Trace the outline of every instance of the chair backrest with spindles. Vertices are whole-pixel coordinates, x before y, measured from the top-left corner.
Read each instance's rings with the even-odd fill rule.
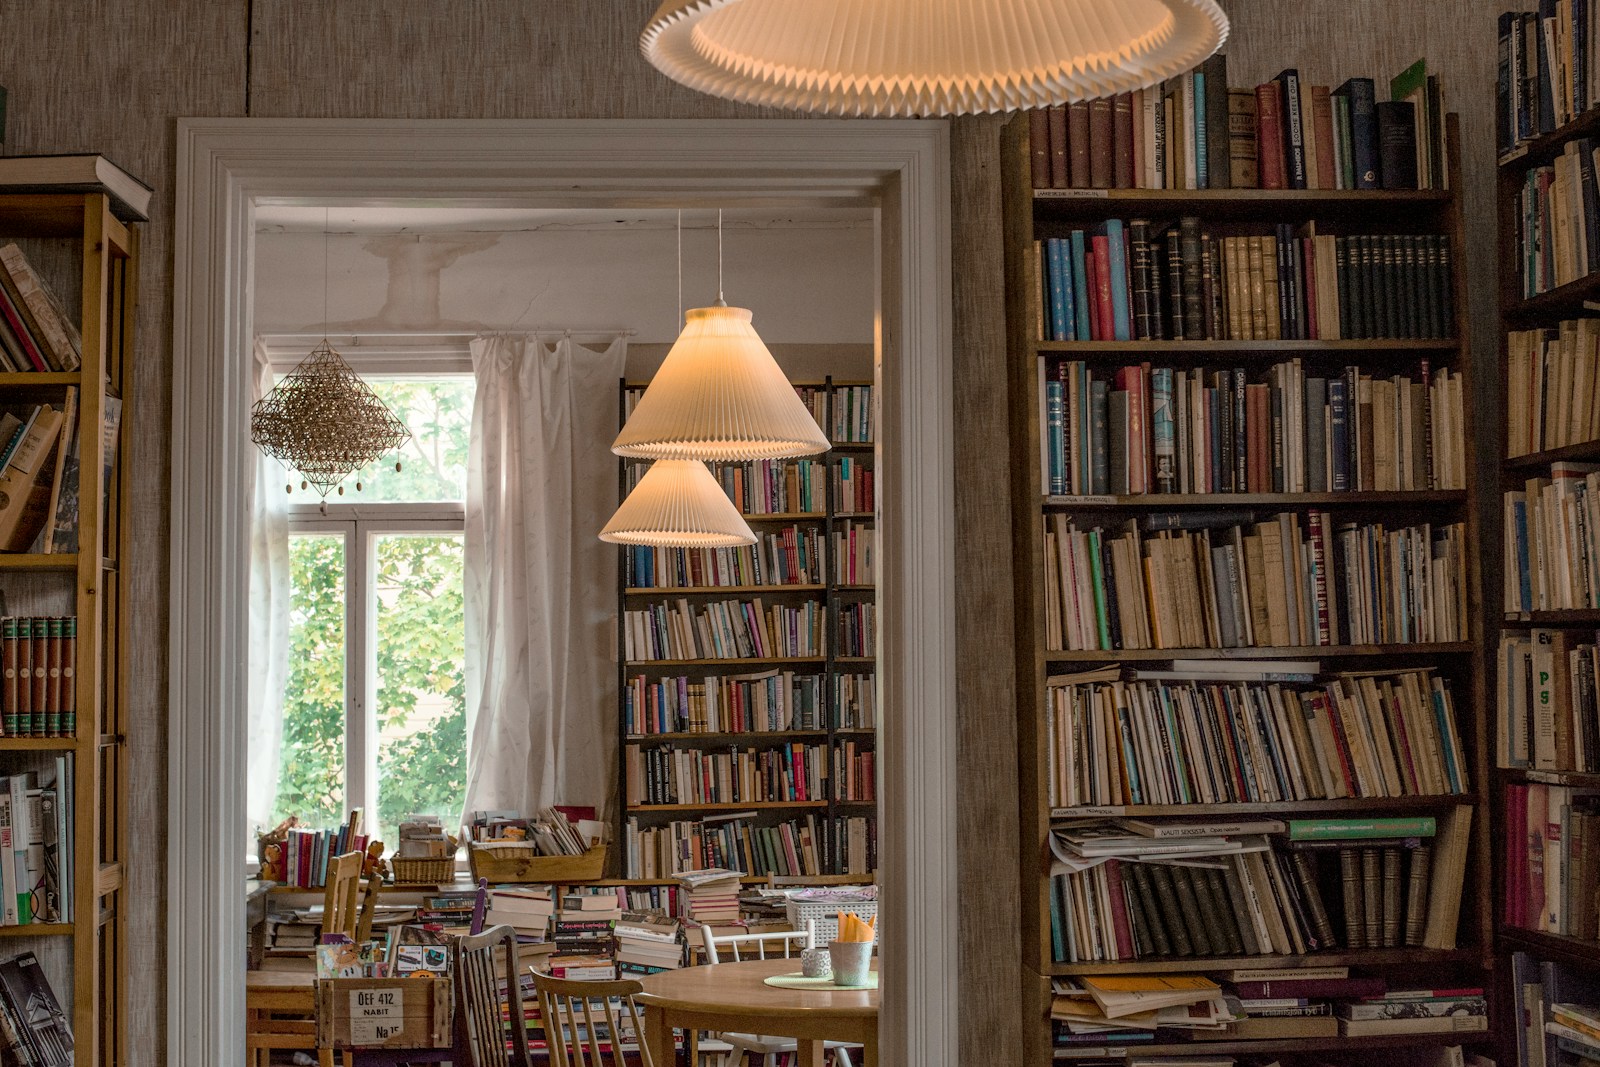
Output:
[[[813,924],[808,921],[804,929],[796,930],[714,936],[710,927],[699,923],[703,941],[707,965],[714,965],[722,961],[737,962],[750,959],[790,958],[802,950],[814,947],[815,941]]]
[[[329,859],[327,868],[321,934],[342,934],[355,940],[358,931],[358,905],[360,876],[365,853],[351,852]]]
[[[457,1067],[528,1067],[532,1065],[518,979],[518,960],[516,931],[508,925],[496,925],[480,934],[459,936],[451,945],[452,978],[457,1000],[457,1048],[466,1053],[466,1062]],[[507,1047],[505,1018],[510,1020],[510,1047]],[[502,1017],[501,1000],[503,988],[508,1011]],[[496,962],[503,962],[503,973],[497,973]]]
[[[633,1067],[625,1057],[625,1047],[636,1052],[634,1063],[655,1067],[643,1039],[642,1017],[632,997],[644,988],[636,981],[577,981],[555,978],[533,971],[552,1067]]]

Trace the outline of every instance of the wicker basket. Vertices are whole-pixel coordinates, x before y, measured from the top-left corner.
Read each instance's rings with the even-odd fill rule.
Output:
[[[455,862],[454,857],[426,858],[392,856],[389,861],[395,885],[442,885],[452,883],[455,877]]]
[[[520,843],[468,843],[468,852],[472,881],[486,879],[492,884],[517,883],[561,883],[594,880],[602,877],[605,869],[606,845],[593,844],[584,854],[577,856],[540,856],[531,845]]]
[[[807,921],[813,921],[816,943],[822,946],[838,937],[838,912],[848,912],[865,921],[875,922],[878,911],[877,901],[800,901],[789,899],[786,905],[787,919],[792,927],[802,930]]]

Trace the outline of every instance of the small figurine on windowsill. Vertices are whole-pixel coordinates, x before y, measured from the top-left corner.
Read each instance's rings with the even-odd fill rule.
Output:
[[[277,825],[272,831],[260,835],[258,842],[258,856],[260,865],[259,878],[264,881],[279,882],[287,882],[286,860],[288,832],[299,824],[298,817],[290,816]]]

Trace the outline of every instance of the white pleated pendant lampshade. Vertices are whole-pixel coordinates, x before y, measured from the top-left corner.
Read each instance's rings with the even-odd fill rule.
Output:
[[[1074,102],[1149,86],[1190,69],[1219,48],[1227,36],[1229,22],[1214,0],[665,0],[641,34],[641,51],[654,66],[676,81],[708,94],[753,104],[840,116],[921,116],[987,113]]]
[[[771,459],[817,454],[830,447],[827,438],[754,329],[750,310],[722,305],[688,310],[684,328],[613,444],[612,451],[620,456],[728,461]]]
[[[609,543],[659,547],[721,548],[755,544],[756,536],[706,466],[698,460],[665,459],[652,464],[598,536]]]

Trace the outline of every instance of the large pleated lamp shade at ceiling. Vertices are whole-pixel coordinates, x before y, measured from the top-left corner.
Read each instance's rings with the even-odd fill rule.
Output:
[[[598,536],[603,542],[658,547],[715,548],[751,545],[757,541],[755,535],[704,463],[697,460],[664,459],[653,462]]]
[[[612,452],[625,457],[735,461],[773,459],[817,454],[829,449],[828,439],[754,329],[750,310],[719,305],[688,310],[683,329],[613,444]]]
[[[901,117],[989,113],[1076,102],[1146,87],[1191,69],[1223,45],[1229,22],[1214,0],[665,0],[641,33],[640,50],[653,65],[674,80],[707,94],[756,105],[847,117]]]

